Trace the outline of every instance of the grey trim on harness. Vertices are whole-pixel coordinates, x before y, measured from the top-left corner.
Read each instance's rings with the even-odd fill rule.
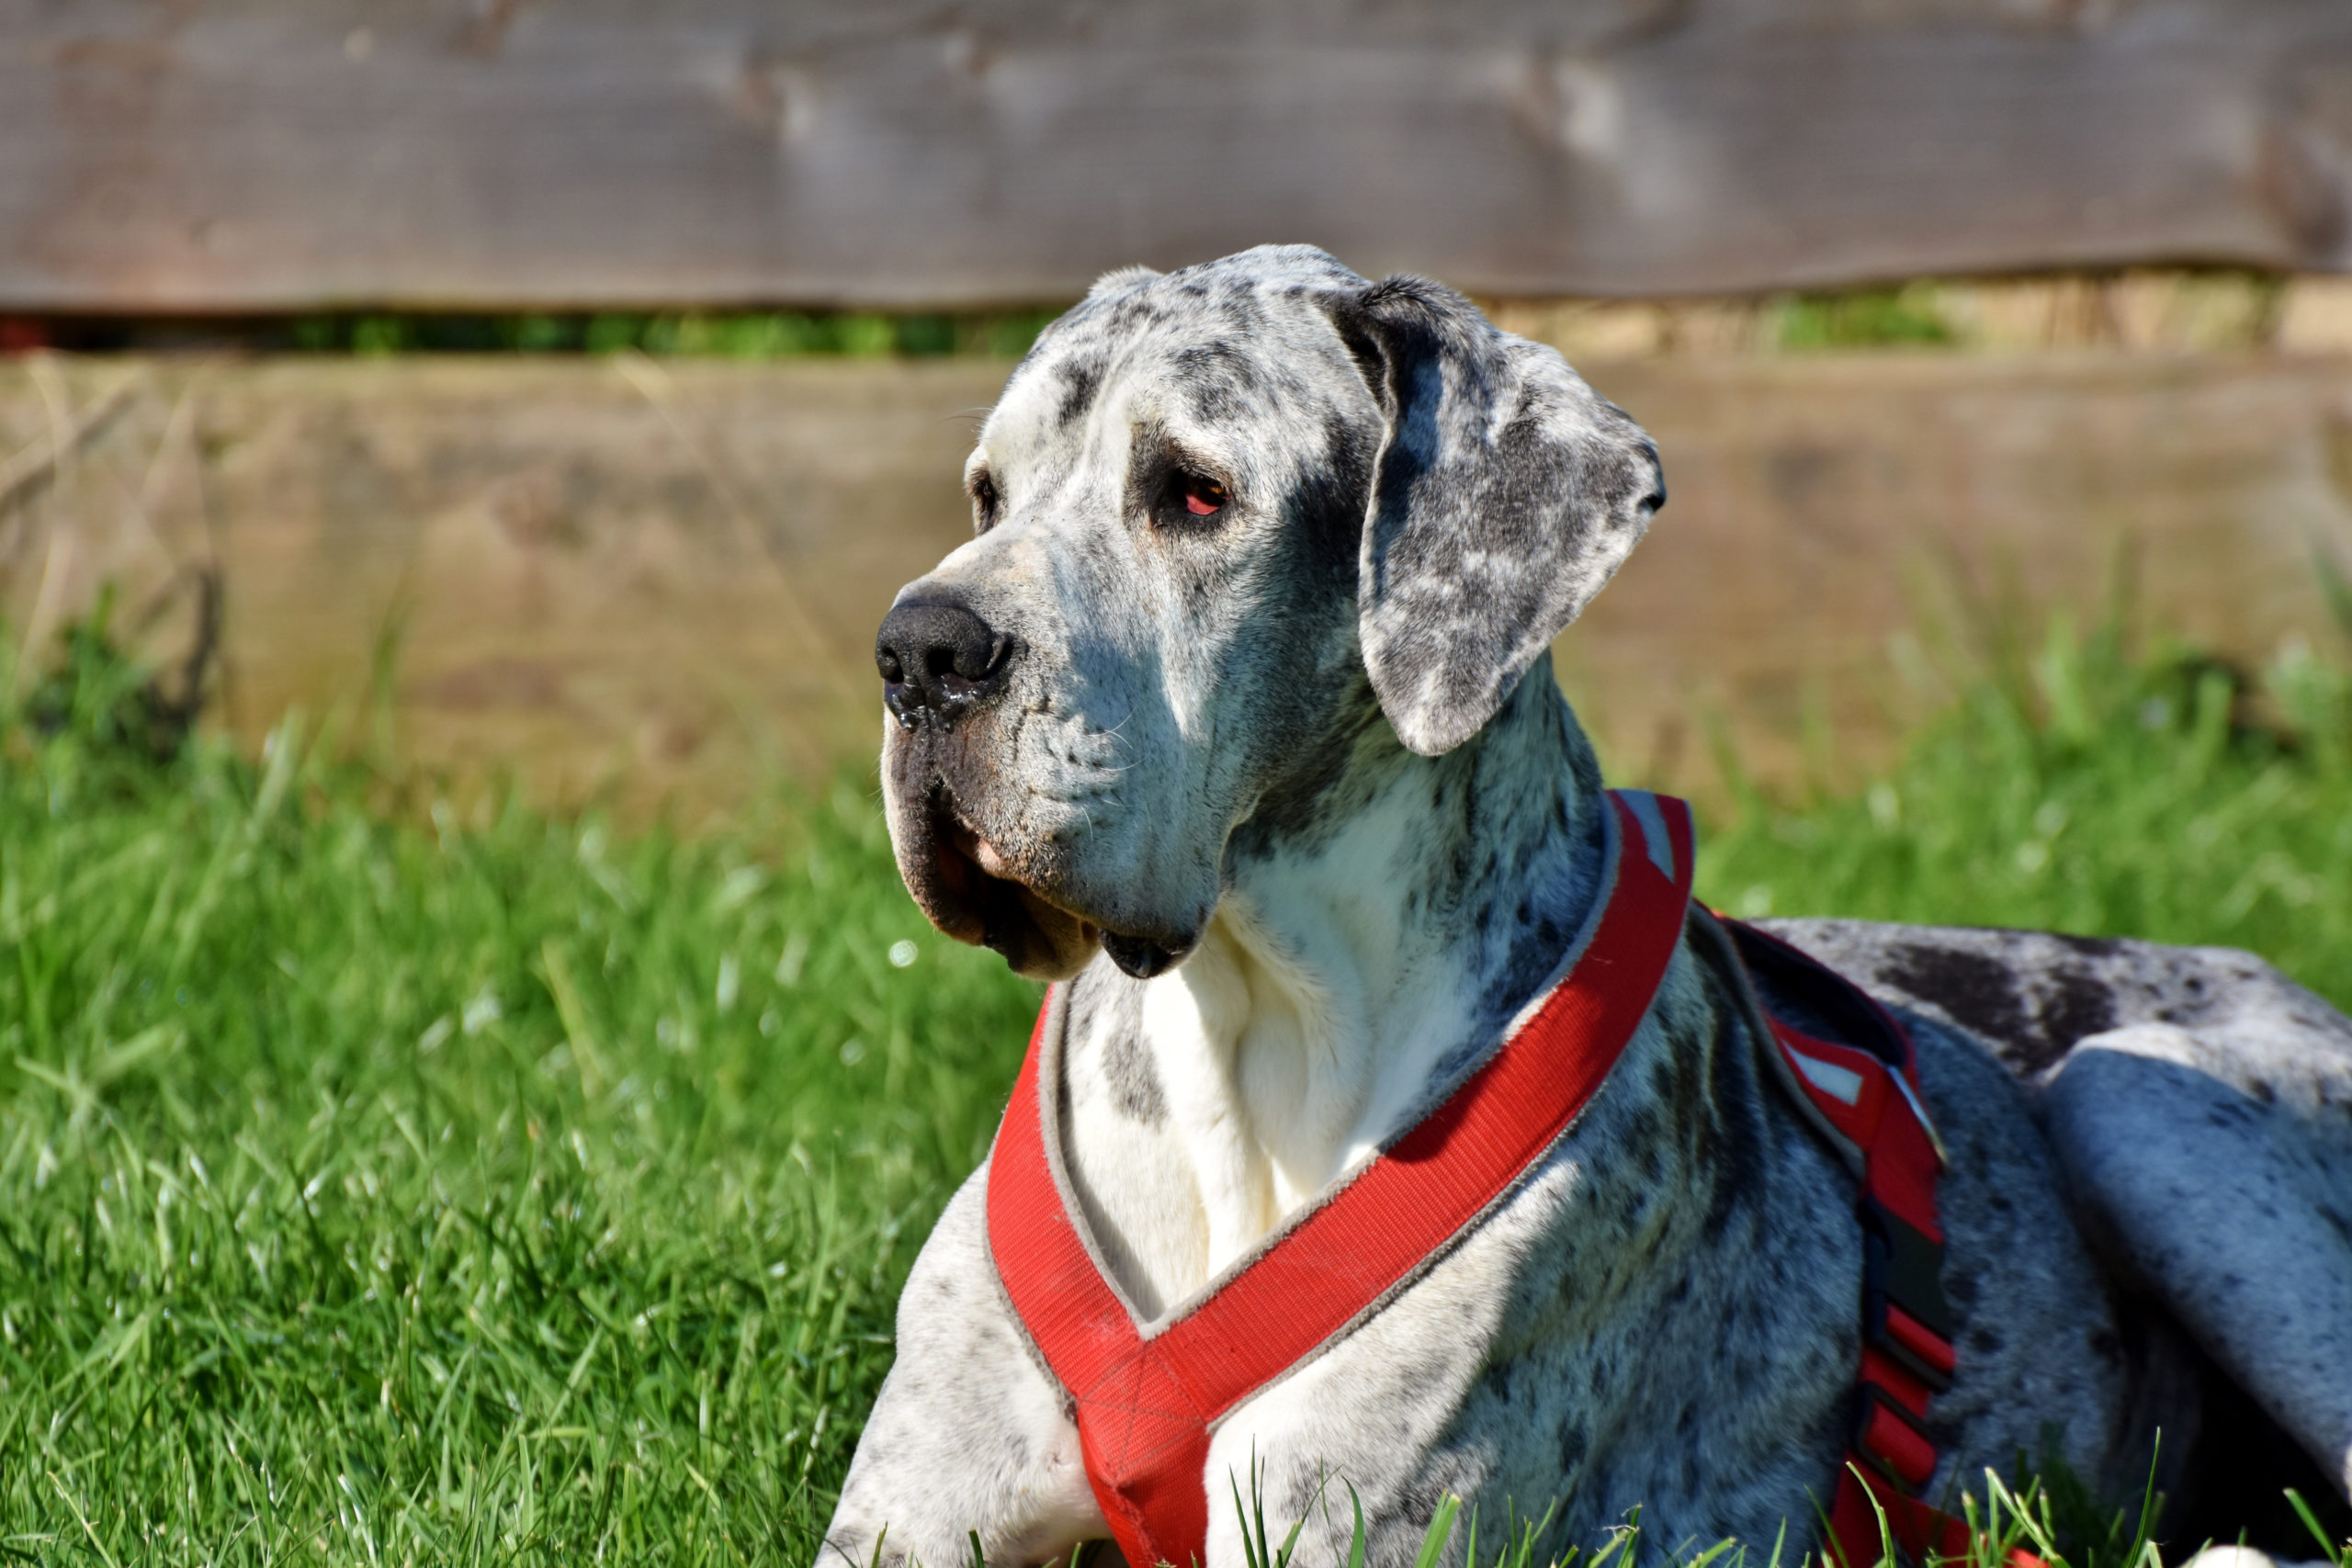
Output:
[[[1865,1172],[1865,1152],[1826,1119],[1783,1050],[1746,965],[1730,936],[1708,909],[1693,899],[1685,929],[1694,939],[1694,944],[1724,984],[1756,1039],[1757,1047],[1784,1095],[1811,1127],[1839,1156],[1859,1181]],[[1900,1079],[1899,1070],[1889,1068],[1890,1076]]]

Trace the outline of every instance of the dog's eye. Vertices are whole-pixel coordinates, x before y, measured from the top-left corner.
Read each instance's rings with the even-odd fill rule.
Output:
[[[1147,447],[1138,454],[1137,490],[1130,493],[1130,502],[1154,528],[1172,536],[1212,536],[1223,529],[1236,499],[1225,482],[1203,471],[1196,457],[1163,444],[1156,450]]]
[[[1179,475],[1179,483],[1187,513],[1195,517],[1209,517],[1223,509],[1230,501],[1229,491],[1224,484],[1206,476],[1189,472]]]
[[[987,532],[996,523],[1000,499],[997,488],[992,479],[984,472],[975,477],[968,488],[973,504],[976,534]]]

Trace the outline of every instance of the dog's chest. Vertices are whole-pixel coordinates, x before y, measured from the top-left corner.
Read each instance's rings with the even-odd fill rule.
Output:
[[[1429,1442],[1449,1430],[1544,1496],[1578,1474],[1610,1495],[1610,1476],[1657,1443],[1679,1452],[1689,1440],[1646,1420],[1661,1401],[1723,1411],[1706,1464],[1744,1474],[1784,1448],[1788,1420],[1811,1421],[1850,1386],[1857,1252],[1841,1204],[1800,1201],[1780,1213],[1769,1195],[1837,1190],[1840,1176],[1760,1084],[1744,1034],[1725,1027],[1687,957],[1583,1119],[1545,1161],[1436,1267],[1316,1363],[1250,1403],[1248,1427],[1271,1439],[1265,1421],[1318,1427],[1303,1453],[1356,1442],[1349,1434],[1430,1423]],[[1139,988],[1080,982],[1069,1006],[1061,1124],[1073,1187],[1110,1271],[1143,1316],[1156,1315],[1208,1280],[1233,1244],[1214,1235],[1214,1183],[1233,1174],[1206,1168],[1182,1115],[1185,1087],[1145,1043]],[[1282,1197],[1264,1181],[1233,1208],[1260,1216],[1252,1241],[1283,1220]],[[1760,1422],[1752,1453],[1729,1436]],[[1786,1345],[1819,1347],[1792,1369]]]
[[[1427,1273],[1324,1355],[1235,1412],[1209,1469],[1279,1454],[1268,1494],[1303,1514],[1319,1467],[1376,1483],[1359,1490],[1408,1513],[1430,1485],[1487,1501],[1557,1499],[1571,1539],[1596,1539],[1638,1503],[1658,1525],[1712,1530],[1736,1523],[1765,1531],[1811,1488],[1826,1495],[1857,1359],[1860,1258],[1843,1203],[1767,1199],[1841,1191],[1840,1171],[1747,1074],[1728,1069],[1712,1083],[1713,1054],[1668,1024],[1646,1025],[1607,1091],[1533,1174]]]
[[[1532,1172],[1372,1314],[1232,1408],[1216,1427],[1207,1463],[1212,1478],[1263,1462],[1269,1511],[1307,1516],[1319,1478],[1344,1473],[1401,1536],[1432,1484],[1499,1508],[1506,1499],[1557,1499],[1570,1536],[1591,1543],[1638,1503],[1647,1524],[1711,1540],[1735,1532],[1760,1539],[1830,1488],[1853,1411],[1861,1252],[1851,1179],[1769,1080],[1755,1043],[1686,949],[1598,1096]],[[1216,1256],[1196,1147],[1182,1134],[1182,1093],[1128,1025],[1141,1003],[1133,992],[1079,984],[1069,996],[1058,1121],[1072,1188],[1111,1273],[1143,1317],[1158,1316],[1211,1276]],[[1938,1048],[1925,1078],[1931,1104],[1956,1121],[1951,1191],[1957,1294],[2017,1240],[1987,1243],[1981,1212],[2016,1207],[1989,1190],[2030,1184],[2016,1152],[1976,1144],[2031,1134],[2014,1106],[1979,1105],[1947,1077],[1977,1065]],[[2012,1283],[1977,1303],[1962,1345],[1962,1393],[1937,1404],[1938,1438],[1955,1461],[1983,1461],[1986,1438],[2011,1450],[2032,1434],[1982,1397],[2010,1379],[1973,1380],[1991,1348],[2050,1343],[2044,1320],[2064,1306],[2089,1322],[2096,1307]],[[2112,1392],[2094,1374],[2070,1403],[2100,1426]],[[1212,1559],[1225,1523],[1212,1509]]]
[[[1216,930],[1181,975],[1141,985],[1098,965],[1072,984],[1061,1023],[1057,1122],[1072,1190],[1114,1280],[1143,1316],[1156,1315],[1242,1258],[1412,1121],[1429,1093],[1435,1060],[1482,1025],[1430,998],[1398,1029],[1417,1048],[1401,1052],[1371,1038],[1328,993],[1287,984]]]

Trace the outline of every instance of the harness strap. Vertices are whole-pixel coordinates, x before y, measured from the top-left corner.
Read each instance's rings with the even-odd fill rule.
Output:
[[[1694,837],[1687,807],[1671,798],[1612,790],[1603,897],[1556,980],[1479,1068],[1442,1103],[1195,1296],[1157,1322],[1141,1324],[1110,1280],[1071,1193],[1058,1146],[1061,991],[1048,992],[989,1160],[986,1196],[990,1254],[1017,1319],[1069,1403],[1091,1487],[1129,1565],[1197,1564],[1204,1561],[1209,1506],[1205,1472],[1214,1427],[1229,1410],[1336,1340],[1418,1276],[1510,1190],[1575,1122],[1643,1021],[1679,941],[1689,903]],[[1858,1416],[1829,1515],[1826,1552],[1839,1568],[1871,1568],[1882,1559],[1880,1513],[1898,1554],[1916,1565],[1972,1553],[1968,1526],[1921,1499],[1939,1460],[1923,1425],[1930,1397],[1949,1387],[1954,1368],[1953,1317],[1940,1285],[1944,1239],[1935,1204],[1942,1147],[1917,1096],[1913,1046],[1899,1022],[1863,993],[1796,949],[1750,926],[1722,920],[1738,961],[1734,976],[1769,1028],[1775,1076],[1857,1177],[1865,1262]],[[1805,1032],[1758,1003],[1751,975],[1819,1015],[1838,1041]],[[2017,1550],[2009,1568],[2045,1568],[2037,1557]]]
[[[1852,1043],[1819,1039],[1760,1008],[1770,1026],[1781,1080],[1860,1179],[1857,1210],[1864,1246],[1863,1335],[1857,1419],[1828,1515],[1827,1550],[1840,1568],[1870,1568],[1881,1561],[1886,1538],[1914,1564],[1972,1555],[1973,1540],[1966,1521],[1931,1506],[1920,1496],[1939,1465],[1939,1452],[1923,1427],[1930,1397],[1950,1388],[1955,1368],[1954,1316],[1940,1285],[1945,1244],[1935,1199],[1944,1150],[1917,1093],[1915,1050],[1903,1025],[1858,987],[1786,942],[1741,922],[1723,920],[1747,971],[1770,981],[1778,995],[1794,995]],[[2040,1558],[2020,1549],[2008,1553],[2009,1568],[2045,1568]]]
[[[991,1256],[1017,1317],[1071,1404],[1090,1483],[1127,1562],[1136,1568],[1204,1561],[1209,1513],[1205,1472],[1212,1429],[1227,1412],[1323,1348],[1415,1278],[1520,1181],[1576,1120],[1641,1023],[1678,945],[1689,903],[1693,840],[1689,810],[1679,800],[1611,791],[1604,897],[1556,982],[1485,1064],[1439,1106],[1203,1292],[1159,1322],[1141,1325],[1108,1280],[1069,1191],[1058,1148],[1058,1007],[1048,998],[991,1153],[986,1197]]]

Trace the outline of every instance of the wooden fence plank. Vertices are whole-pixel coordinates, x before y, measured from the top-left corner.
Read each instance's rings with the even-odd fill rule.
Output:
[[[946,9],[890,0],[582,0],[559,7],[498,0],[0,1],[0,310],[269,310],[368,304],[497,308],[802,302],[945,309],[1069,299],[1109,265],[1182,263],[1271,239],[1318,242],[1367,272],[1415,268],[1489,295],[1642,295],[1751,290],[1918,274],[2182,260],[2332,270],[2352,265],[2352,7],[2333,0],[1605,0],[1588,6],[1388,0],[1093,6],[992,0]]]
[[[520,774],[542,799],[573,801],[616,782],[629,802],[726,806],[776,773],[819,775],[841,759],[870,757],[881,726],[871,638],[894,592],[969,534],[958,479],[975,411],[992,400],[1005,367],[982,362],[726,364],[433,360],[94,364],[0,375],[0,455],[64,450],[51,480],[0,510],[0,610],[13,637],[40,646],[109,578],[123,585],[121,625],[138,626],[178,572],[216,561],[227,578],[227,681],[218,713],[250,739],[298,705],[315,716],[339,706],[363,737],[370,682],[381,678],[401,751],[432,768]],[[1701,725],[1719,717],[1766,781],[1797,777],[1808,711],[1833,725],[1848,761],[1867,761],[1930,699],[1895,675],[1889,642],[1938,617],[1967,635],[2002,615],[2061,609],[2091,621],[2120,550],[2132,553],[2145,621],[2253,664],[2296,635],[2340,649],[2313,577],[2314,549],[2352,564],[2352,356],[1994,359],[1879,356],[1594,364],[1589,374],[1658,438],[1672,498],[1644,546],[1556,651],[1565,680],[1621,773],[1709,792],[1719,784]],[[140,377],[132,402],[79,444],[58,445],[130,369]],[[187,636],[185,595],[147,634],[169,655]]]

